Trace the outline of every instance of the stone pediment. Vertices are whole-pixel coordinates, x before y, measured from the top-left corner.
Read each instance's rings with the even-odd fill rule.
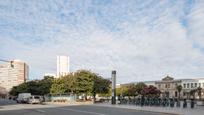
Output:
[[[171,81],[175,79],[169,76],[166,76],[166,77],[161,80],[164,81]]]

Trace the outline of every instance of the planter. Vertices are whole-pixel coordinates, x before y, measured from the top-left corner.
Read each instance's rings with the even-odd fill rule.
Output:
[[[198,106],[204,106],[204,101],[198,100],[197,103]]]

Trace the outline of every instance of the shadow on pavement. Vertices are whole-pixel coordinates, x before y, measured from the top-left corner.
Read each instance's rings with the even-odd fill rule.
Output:
[[[44,105],[32,105],[20,104],[15,106],[17,108],[13,108],[16,110],[5,110],[1,111],[0,109],[0,115],[20,115],[24,114],[29,115],[40,115],[44,114],[49,115],[168,115],[166,114],[153,112],[149,112],[133,110],[121,108],[103,107],[96,106],[92,105],[82,105],[62,106]],[[19,110],[18,107],[21,107]]]

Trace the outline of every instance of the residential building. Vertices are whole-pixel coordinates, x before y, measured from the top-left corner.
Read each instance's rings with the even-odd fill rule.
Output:
[[[13,86],[16,86],[20,84],[25,82],[28,78],[29,73],[29,69],[28,65],[24,62],[20,60],[13,60],[12,67],[10,63],[1,63],[0,66],[0,85],[1,89],[5,89],[4,91],[8,92],[9,91],[10,91]]]
[[[70,71],[69,70],[69,57],[67,56],[57,56],[57,73],[56,77],[59,78],[61,76],[67,75]]]

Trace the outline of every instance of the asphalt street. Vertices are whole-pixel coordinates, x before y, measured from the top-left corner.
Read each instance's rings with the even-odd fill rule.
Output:
[[[36,105],[28,104],[17,104],[13,101],[4,100],[0,100],[0,115],[168,115],[166,114],[158,113],[139,111],[131,109],[126,109],[110,107],[104,107],[93,105],[77,105],[73,106],[63,105],[42,105],[34,104]]]
[[[16,104],[16,101],[4,99],[0,99],[0,106],[9,105]]]

